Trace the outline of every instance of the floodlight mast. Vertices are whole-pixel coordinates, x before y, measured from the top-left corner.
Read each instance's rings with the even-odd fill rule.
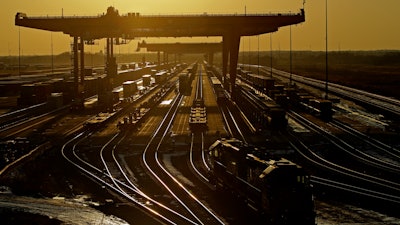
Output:
[[[326,16],[326,58],[326,69],[325,86],[325,99],[328,99],[328,0],[326,0],[325,8]]]

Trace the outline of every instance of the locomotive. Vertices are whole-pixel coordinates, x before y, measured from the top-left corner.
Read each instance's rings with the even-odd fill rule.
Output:
[[[228,190],[243,199],[253,208],[257,209],[265,220],[266,224],[275,225],[290,225],[294,224],[311,225],[315,224],[315,216],[313,199],[309,182],[309,178],[302,167],[286,159],[282,158],[278,160],[263,160],[264,153],[249,145],[248,145],[237,139],[232,138],[230,139],[219,139],[210,146],[209,151],[211,162],[212,171],[210,175],[210,182],[216,186],[217,190]]]

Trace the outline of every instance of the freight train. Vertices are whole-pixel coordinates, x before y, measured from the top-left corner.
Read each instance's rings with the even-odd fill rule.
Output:
[[[291,106],[299,108],[305,110],[326,121],[331,121],[333,113],[332,108],[332,102],[329,100],[325,100],[311,95],[297,88],[291,87],[286,87],[281,84],[277,84],[273,78],[263,75],[258,75],[242,69],[238,67],[237,71],[238,77],[242,81],[248,84],[257,90],[267,95],[277,103],[283,107],[288,108]]]
[[[237,85],[239,95],[237,97],[237,104],[247,117],[253,124],[257,125],[257,129],[261,129],[267,128],[275,130],[283,130],[287,127],[288,121],[286,117],[286,112],[284,108],[283,108],[273,100],[265,98],[262,94],[261,96],[254,94],[255,95],[250,94],[251,90],[248,88],[241,85]],[[260,104],[255,104],[254,98],[260,98]]]
[[[210,146],[209,151],[212,167],[210,178],[210,182],[216,186],[217,190],[229,191],[238,196],[259,212],[265,220],[266,224],[275,225],[290,225],[294,224],[311,225],[315,225],[315,216],[313,200],[309,179],[303,168],[296,164],[286,159],[272,160],[265,160],[262,153],[258,150],[236,139],[222,139],[218,140]]]
[[[130,70],[119,71],[116,75],[107,77],[105,74],[99,75],[94,75],[90,72],[84,79],[83,85],[80,89],[80,103],[82,103],[82,99],[99,94],[99,102],[102,103],[112,102],[113,98],[111,93],[112,87],[120,86],[124,82],[132,80],[137,80],[142,77],[143,74],[149,74],[152,70],[157,69],[166,71],[165,69],[171,65],[167,65],[157,66],[153,65],[144,68],[128,69]],[[18,105],[23,107],[46,102],[52,93],[62,93],[62,104],[70,104],[73,99],[76,86],[76,83],[71,79],[56,78],[51,80],[18,86],[15,87],[20,90],[21,93],[18,99]],[[166,81],[168,77],[168,73],[160,73],[155,77],[160,84]],[[112,79],[112,84],[111,86],[110,79]],[[93,69],[89,70],[93,72]]]

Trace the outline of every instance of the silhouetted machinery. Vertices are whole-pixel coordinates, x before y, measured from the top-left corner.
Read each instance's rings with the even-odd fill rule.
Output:
[[[210,182],[214,183],[218,190],[229,190],[244,199],[251,206],[256,209],[265,216],[267,224],[277,224],[281,225],[296,224],[308,225],[315,224],[315,215],[311,190],[309,183],[309,179],[302,167],[286,159],[272,160],[265,160],[260,158],[263,153],[253,147],[247,145],[236,139],[220,139],[210,146],[209,151],[212,163],[212,172],[210,176]]]

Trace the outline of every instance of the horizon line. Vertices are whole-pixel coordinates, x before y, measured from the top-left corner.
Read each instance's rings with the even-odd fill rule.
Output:
[[[328,52],[334,53],[341,52],[400,52],[400,49],[380,49],[372,50],[374,49],[368,50],[359,50],[353,49],[355,50],[329,50]],[[52,54],[28,54],[22,55],[19,57],[25,57],[44,56],[57,56],[61,55],[66,54],[66,53],[71,54],[71,52],[66,51],[61,53],[50,55]],[[133,52],[129,53],[117,53],[113,55],[124,55],[145,54],[157,54],[157,52]],[[292,52],[325,52],[325,50],[292,50]],[[238,51],[241,52],[270,52],[269,50],[257,51],[258,50],[253,50],[251,51]],[[85,54],[106,54],[103,52],[98,51],[100,52],[85,52]],[[0,55],[0,57],[18,57],[20,56],[18,55]],[[274,50],[271,52],[290,52],[290,50]],[[203,53],[182,53],[188,55],[202,54]],[[223,53],[219,52],[215,54],[221,54]]]

